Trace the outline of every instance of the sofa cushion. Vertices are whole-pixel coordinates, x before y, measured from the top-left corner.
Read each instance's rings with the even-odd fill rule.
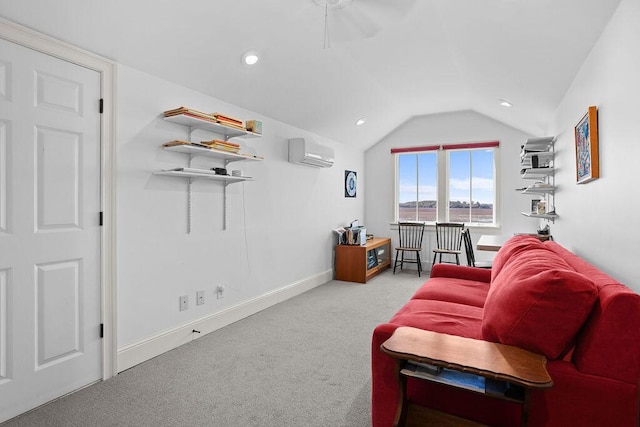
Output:
[[[541,241],[535,237],[528,235],[515,235],[504,243],[504,244],[496,255],[492,263],[491,274],[491,281],[494,281],[502,270],[505,264],[516,255],[523,252],[531,249],[542,248],[544,247]]]
[[[421,287],[414,294],[412,299],[418,299],[444,301],[473,306],[476,307],[483,307],[489,290],[489,283],[463,279],[439,277],[432,277]]]
[[[449,302],[417,299],[412,299],[399,310],[390,321],[389,323],[404,326],[408,326],[431,331],[477,339],[482,339],[482,334],[481,330],[483,309],[482,308]]]
[[[532,244],[526,251],[517,251],[503,264],[501,272],[492,283],[485,303],[482,324],[482,337],[487,340],[520,347],[544,355],[550,359],[557,359],[567,350],[591,311],[597,297],[597,289],[593,282],[583,275],[576,272],[558,256],[541,245],[537,248]]]

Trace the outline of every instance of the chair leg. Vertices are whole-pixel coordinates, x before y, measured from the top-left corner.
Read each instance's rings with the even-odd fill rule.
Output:
[[[394,263],[393,274],[395,274],[396,270],[397,263],[398,259],[398,255],[399,251],[396,251],[396,254]]]
[[[460,265],[459,259],[459,255],[458,254],[454,255],[456,256],[456,264],[459,265]]]
[[[421,276],[421,269],[422,271],[421,261],[420,257],[419,252],[416,252],[417,258],[418,274],[420,278]]]
[[[438,253],[434,252],[433,263],[432,261],[432,266],[435,265],[436,261],[437,254]]]
[[[404,251],[402,251],[401,258],[401,270],[403,269],[404,257]]]

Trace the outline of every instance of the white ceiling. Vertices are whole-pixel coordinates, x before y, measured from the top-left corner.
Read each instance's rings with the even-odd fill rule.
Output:
[[[324,48],[324,9],[311,0],[1,0],[1,16],[116,61],[311,132],[366,149],[412,116],[441,112],[471,109],[529,133],[541,134],[583,62],[621,0],[354,0],[344,8],[330,11],[330,48]],[[251,69],[240,63],[241,54],[251,48],[261,52],[260,63]],[[343,36],[342,31],[363,27],[377,29],[371,37]],[[508,109],[498,105],[498,98],[508,99],[514,106]],[[361,115],[368,119],[362,127],[353,124]],[[411,8],[405,15],[398,13],[400,6]]]

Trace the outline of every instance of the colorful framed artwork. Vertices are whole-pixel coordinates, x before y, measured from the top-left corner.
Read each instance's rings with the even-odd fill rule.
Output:
[[[591,105],[587,112],[575,127],[576,172],[577,183],[582,184],[593,180],[599,178],[598,136],[598,126],[597,107]]]

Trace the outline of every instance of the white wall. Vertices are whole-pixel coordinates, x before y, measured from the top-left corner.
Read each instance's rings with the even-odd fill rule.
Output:
[[[638,130],[638,119],[640,115],[640,20],[640,2],[636,0],[623,0],[581,69],[558,109],[549,133],[558,135],[556,146],[558,171],[555,179],[559,187],[556,202],[559,218],[552,230],[554,237],[573,251],[635,290],[640,292],[640,283],[637,264],[640,233],[638,215],[640,211],[640,201],[636,175],[640,157],[640,141]],[[592,104],[598,107],[599,135],[600,179],[581,185],[575,183],[574,127]]]
[[[516,232],[535,232],[538,225],[537,221],[520,215],[520,211],[530,211],[530,198],[513,190],[529,184],[520,178],[519,155],[521,146],[529,135],[488,117],[472,111],[460,111],[414,117],[405,123],[366,152],[365,157],[367,171],[365,199],[365,213],[368,230],[378,235],[390,236],[395,240],[397,233],[391,225],[394,213],[394,164],[390,149],[396,147],[403,147],[500,140],[500,165],[502,186],[501,190],[502,221],[499,230],[483,228],[471,230],[475,244],[480,234],[512,234]],[[434,236],[431,230],[426,236],[424,254],[431,260],[431,249]],[[477,259],[490,259],[493,254],[477,252]]]
[[[323,138],[124,66],[119,66],[118,87],[117,200],[117,241],[118,347],[122,351],[205,318],[317,276],[332,275],[334,237],[331,230],[364,215],[364,182],[360,182],[358,198],[346,200],[343,189],[344,169],[350,169],[364,175],[364,154],[343,144]],[[243,151],[263,156],[263,162],[233,162],[227,169],[242,169],[256,181],[228,185],[228,228],[223,232],[223,185],[213,181],[194,179],[192,205],[192,233],[187,235],[187,180],[153,175],[153,171],[188,165],[188,155],[164,151],[160,144],[175,139],[188,139],[188,128],[162,120],[162,111],[185,106],[208,112],[221,112],[243,119],[263,120],[263,138],[242,140]],[[302,136],[335,148],[337,161],[332,168],[320,169],[291,164],[287,162],[288,138]],[[194,158],[193,166],[222,166],[216,159]],[[196,307],[195,298],[197,290],[206,290],[206,304]],[[189,310],[178,311],[178,297],[189,295]],[[214,292],[217,285],[225,285],[224,299],[217,299]],[[216,135],[197,133],[196,139],[211,139]],[[190,337],[181,337],[177,345]],[[144,357],[155,355],[153,350]]]

